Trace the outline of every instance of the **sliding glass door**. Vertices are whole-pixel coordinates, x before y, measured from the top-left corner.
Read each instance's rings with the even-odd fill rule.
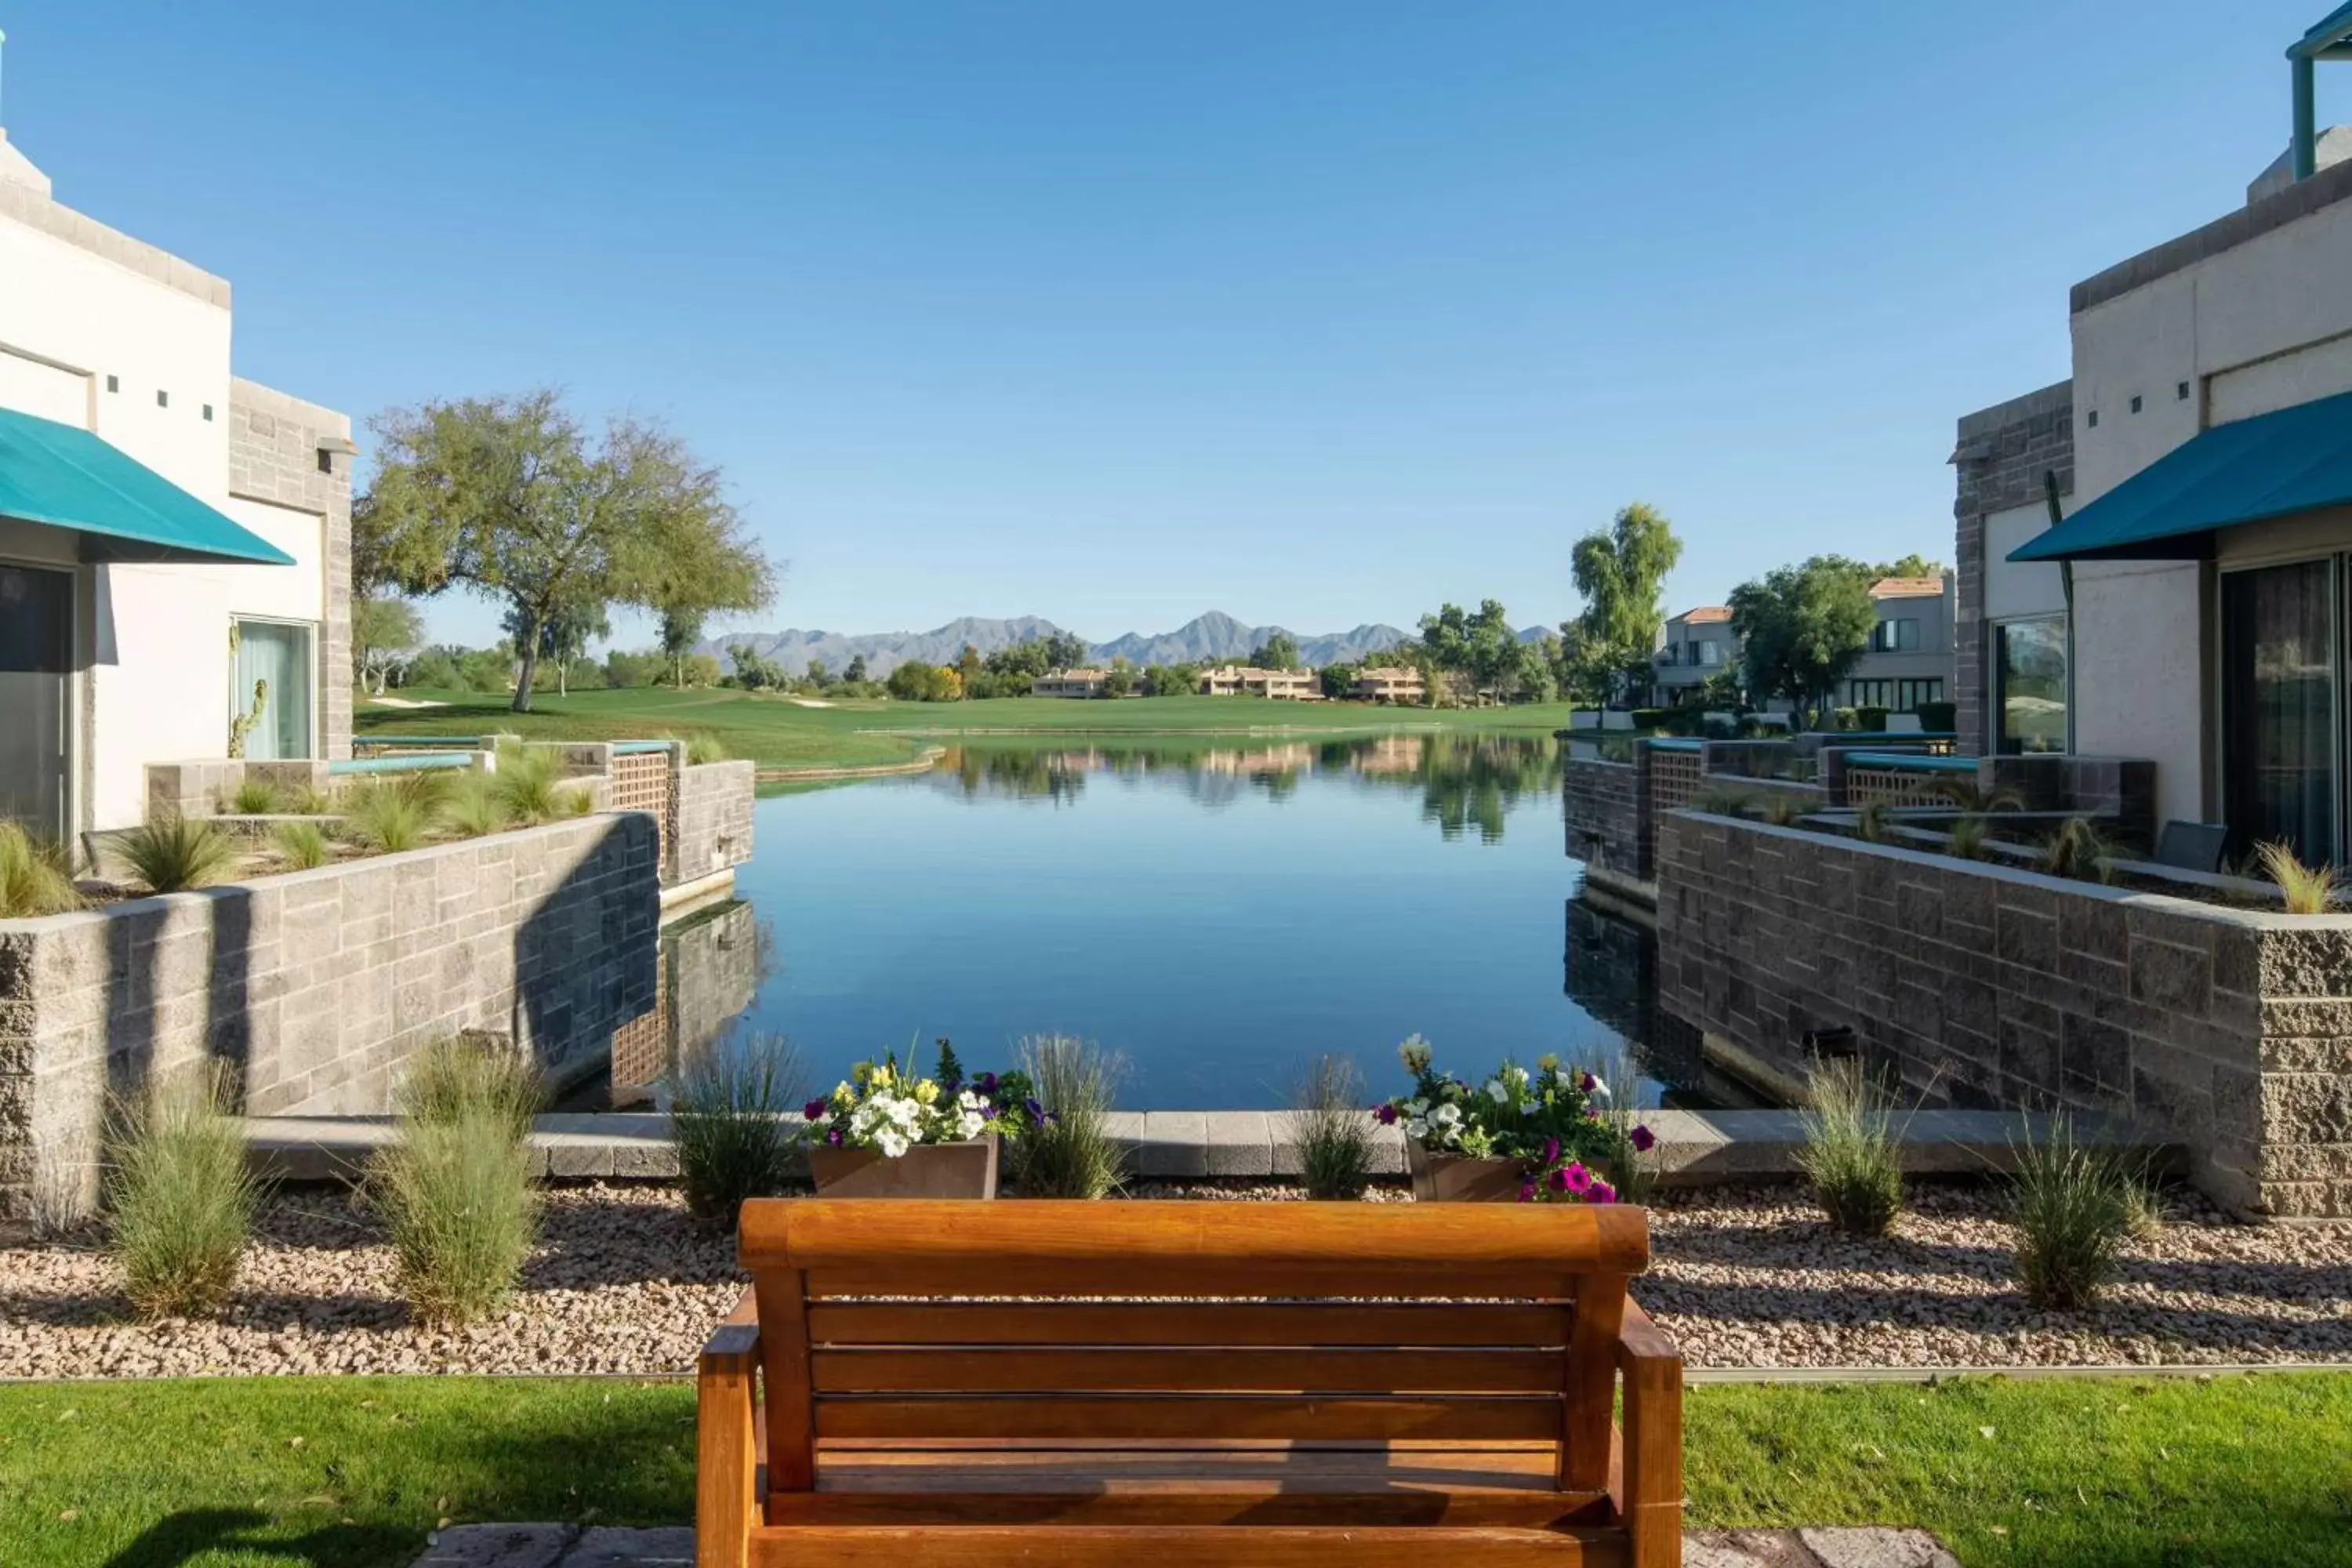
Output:
[[[1999,623],[1994,631],[1994,679],[1998,725],[1996,750],[2004,754],[2065,752],[2068,746],[2066,618],[2053,616]]]
[[[45,839],[62,840],[66,835],[69,776],[72,605],[74,579],[69,573],[0,564],[0,820],[14,820]]]
[[[2221,611],[2223,794],[2233,853],[2242,854],[2257,843],[2284,840],[2307,863],[2335,862],[2339,858],[2337,715],[2340,711],[2336,569],[2332,560],[2228,573],[2221,577]]]
[[[312,756],[312,697],[313,691],[312,630],[308,625],[246,619],[237,621],[236,683],[231,697],[237,713],[252,717],[258,703],[257,721],[247,735],[244,755],[254,760],[301,759]]]

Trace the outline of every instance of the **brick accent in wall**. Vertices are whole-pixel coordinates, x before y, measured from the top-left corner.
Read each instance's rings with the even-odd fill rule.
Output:
[[[1644,776],[1633,764],[1570,757],[1562,762],[1566,854],[1591,868],[1637,883],[1649,881],[1643,830],[1646,784]]]
[[[600,1064],[615,1030],[654,1005],[659,894],[655,825],[642,813],[593,816],[227,886],[37,920],[0,922],[0,1231],[22,1227],[36,1214],[86,1214],[97,1199],[97,1146],[106,1098],[216,1057],[233,1065],[251,1114],[365,1114],[388,1110],[393,1080],[423,1043],[468,1028],[509,1034],[560,1080]]]
[[[242,379],[234,379],[228,412],[229,490],[236,497],[312,513],[323,519],[324,622],[318,649],[323,756],[337,761],[350,756],[352,724],[352,700],[353,681],[351,638],[351,521],[352,444],[349,416]]]
[[[1954,636],[1958,751],[1978,755],[1985,749],[1990,696],[1989,631],[1985,623],[1985,519],[1990,515],[2045,500],[2045,475],[2055,474],[2061,500],[2074,493],[2074,460],[2071,381],[1960,417],[1952,464],[1957,471],[1956,520],[1957,596]]]
[[[1789,1071],[1801,1070],[1806,1031],[1850,1025],[1866,1060],[1931,1101],[1974,1109],[2072,1109],[2124,1115],[2190,1150],[2200,1186],[2240,1212],[2291,1216],[2352,1215],[2352,917],[2296,917],[2189,902],[1796,830],[1680,811],[1658,821],[1660,1009]]]

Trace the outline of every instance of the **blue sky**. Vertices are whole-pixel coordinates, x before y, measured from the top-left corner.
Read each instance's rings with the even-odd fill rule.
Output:
[[[2066,288],[2105,265],[2225,212],[2287,135],[2285,47],[2326,0],[1783,0],[1782,4],[1374,0],[961,0],[320,5],[313,0],[0,0],[9,135],[49,172],[61,200],[233,279],[240,373],[362,416],[391,404],[557,384],[588,414],[624,408],[667,417],[718,464],[786,574],[780,605],[751,625],[919,630],[958,615],[1045,615],[1096,638],[1169,627],[1207,608],[1318,632],[1496,595],[1523,625],[1572,613],[1570,543],[1633,498],[1663,506],[1688,545],[1667,595],[1676,609],[1805,552],[1949,554],[1953,417],[2066,374]],[[437,635],[487,641],[496,610],[451,599],[430,611]],[[2352,118],[2352,68],[2321,68],[2322,121]]]

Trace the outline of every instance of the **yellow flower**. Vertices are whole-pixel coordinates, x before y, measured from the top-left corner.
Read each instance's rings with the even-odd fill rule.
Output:
[[[935,1080],[926,1079],[919,1081],[913,1089],[913,1096],[919,1103],[928,1106],[936,1102],[940,1094],[940,1087]]]
[[[861,1086],[866,1084],[876,1072],[875,1065],[869,1061],[859,1061],[852,1067],[852,1080]]]

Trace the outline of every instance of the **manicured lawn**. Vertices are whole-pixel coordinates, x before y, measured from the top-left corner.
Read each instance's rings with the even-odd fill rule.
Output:
[[[1199,697],[1099,701],[1023,698],[937,704],[855,699],[817,709],[782,697],[722,689],[688,690],[631,689],[535,697],[532,714],[512,714],[501,696],[419,689],[401,691],[401,698],[439,700],[447,706],[422,710],[357,706],[359,733],[470,736],[499,730],[535,739],[634,739],[709,731],[734,755],[770,768],[856,767],[905,762],[959,736],[1039,734],[1051,735],[1244,734],[1275,731],[1326,735],[1437,729],[1472,732],[1547,734],[1566,726],[1566,703],[1477,710],[1435,710]]]
[[[0,1560],[13,1568],[283,1568],[405,1564],[439,1520],[677,1523],[691,1519],[693,1398],[688,1384],[620,1380],[320,1379],[0,1386]],[[1814,1523],[1907,1523],[1937,1530],[1971,1568],[2195,1568],[2214,1563],[2310,1568],[2352,1563],[2352,1373],[2215,1380],[1968,1380],[1940,1384],[1700,1386],[1688,1395],[1688,1486],[1695,1526]]]

